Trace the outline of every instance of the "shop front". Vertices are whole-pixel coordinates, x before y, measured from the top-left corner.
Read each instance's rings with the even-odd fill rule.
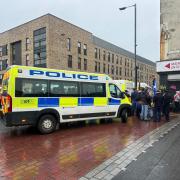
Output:
[[[157,71],[158,75],[159,73],[160,83],[160,88],[165,88],[170,90],[179,91],[180,89],[180,60],[164,60],[166,61],[161,61],[157,62],[157,67],[156,65]]]

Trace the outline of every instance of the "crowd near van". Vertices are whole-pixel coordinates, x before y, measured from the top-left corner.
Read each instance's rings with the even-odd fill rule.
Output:
[[[130,111],[131,103],[124,93],[119,88],[115,82],[108,76],[103,74],[99,74],[61,70],[22,66],[12,66],[4,73],[2,84],[2,102],[3,121],[5,125],[9,127],[13,126],[28,125],[36,126],[43,135],[55,131],[57,123],[63,123],[67,122],[91,120],[96,119],[117,118],[121,118],[123,123],[128,121],[128,112]]]

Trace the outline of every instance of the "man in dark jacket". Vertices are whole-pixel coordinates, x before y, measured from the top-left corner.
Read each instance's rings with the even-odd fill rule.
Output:
[[[138,93],[136,89],[135,88],[131,94],[131,98],[132,104],[131,113],[134,117],[134,113],[136,112],[137,103],[137,99],[136,101],[138,94]]]
[[[170,108],[170,104],[172,100],[172,98],[168,92],[169,91],[166,91],[163,97],[163,112],[165,116],[166,121],[169,121],[169,116]]]
[[[161,112],[163,101],[163,97],[160,92],[161,91],[157,91],[157,92],[153,99],[154,107],[154,121],[159,122],[160,122],[161,118]]]

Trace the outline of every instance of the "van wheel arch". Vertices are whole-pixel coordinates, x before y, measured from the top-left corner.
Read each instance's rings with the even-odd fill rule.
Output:
[[[38,122],[42,116],[49,114],[50,115],[54,116],[54,117],[56,120],[58,124],[60,121],[60,115],[58,111],[54,109],[52,109],[48,108],[50,109],[45,109],[40,111],[38,114],[37,119],[36,117],[37,121],[38,124]]]
[[[126,110],[128,114],[129,117],[130,113],[131,107],[129,104],[123,104],[119,107],[118,114],[118,118],[121,118],[123,111]]]

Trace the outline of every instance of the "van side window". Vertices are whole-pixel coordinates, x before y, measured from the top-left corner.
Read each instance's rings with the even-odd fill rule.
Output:
[[[121,92],[118,87],[114,84],[110,84],[109,87],[111,96],[115,98],[120,98],[121,94]]]
[[[106,97],[106,91],[105,84],[103,83],[90,83],[82,82],[81,85],[81,96],[84,97]]]
[[[47,97],[48,95],[48,81],[46,80],[29,79],[23,78],[16,78],[15,91],[15,96],[18,97]]]
[[[77,97],[81,96],[79,94],[79,84],[78,82],[66,81],[50,81],[50,96],[57,97]]]

